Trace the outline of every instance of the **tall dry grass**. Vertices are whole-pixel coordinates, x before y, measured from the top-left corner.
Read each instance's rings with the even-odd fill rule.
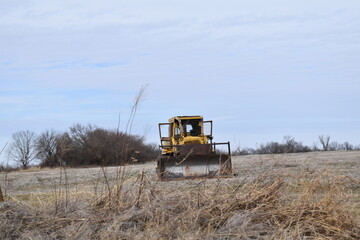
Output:
[[[133,178],[126,169],[126,165],[119,164],[115,178],[111,182],[105,166],[101,166],[104,182],[94,181],[95,191],[85,192],[78,188],[70,188],[66,167],[61,164],[59,183],[52,192],[15,197],[6,196],[6,202],[0,203],[0,239],[275,239],[360,239],[360,225],[358,206],[351,191],[360,184],[351,178],[329,175],[313,171],[288,175],[270,171],[266,175],[245,181],[239,178],[229,179],[194,180],[197,184],[191,184],[187,181],[171,184],[155,181],[144,172]],[[125,132],[130,133],[137,108],[145,89],[141,88],[134,102]],[[118,163],[127,161],[119,157],[127,154],[117,152]],[[102,194],[98,193],[97,188],[103,189]]]
[[[153,181],[143,172],[135,179],[123,181],[121,186],[116,185],[100,197],[90,192],[85,193],[78,190],[69,190],[63,194],[31,195],[26,202],[15,199],[0,204],[0,239],[360,239],[359,215],[354,210],[355,205],[351,189],[359,183],[349,178],[317,173],[312,173],[305,176],[301,174],[287,175],[269,174],[246,182],[234,179],[210,180],[197,180],[196,185],[185,182],[179,182],[179,187],[167,187],[166,183]],[[119,188],[123,189],[119,196]]]

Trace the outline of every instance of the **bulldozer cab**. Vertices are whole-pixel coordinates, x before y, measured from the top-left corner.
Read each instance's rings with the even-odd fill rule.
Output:
[[[212,121],[203,121],[202,116],[178,116],[169,119],[168,123],[159,123],[160,147],[162,150],[162,155],[158,160],[158,174],[161,179],[199,177],[223,176],[228,175],[231,170],[230,147],[230,143],[213,143],[212,128]],[[228,144],[228,153],[216,154],[216,145],[221,145]]]
[[[202,133],[202,127],[201,123],[199,119],[191,119],[187,120],[182,120],[181,122],[181,126],[182,124],[184,136],[196,136],[200,137]],[[179,129],[180,131],[180,128]]]
[[[159,123],[159,131],[161,143],[161,146],[164,146],[163,153],[166,154],[174,153],[177,151],[175,149],[167,146],[174,145],[197,144],[205,144],[212,140],[212,121],[203,121],[203,118],[200,116],[180,116],[176,117],[170,118],[168,123]]]

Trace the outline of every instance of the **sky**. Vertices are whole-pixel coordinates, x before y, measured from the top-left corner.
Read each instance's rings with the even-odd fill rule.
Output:
[[[281,141],[284,135],[289,135],[309,146],[318,141],[318,135],[330,135],[332,140],[360,145],[360,0],[317,0],[271,1],[259,0],[189,1],[131,0],[103,1],[81,0],[74,1],[16,0],[0,0],[0,148],[11,141],[12,134],[21,130],[30,130],[38,134],[47,129],[66,131],[75,123],[90,124],[112,129],[116,127],[120,114],[120,127],[124,130],[134,97],[142,86],[147,86],[144,97],[136,115],[132,132],[139,135],[146,134],[148,142],[159,143],[157,124],[177,115],[203,115],[205,120],[214,120],[214,142],[230,141],[232,146],[251,147],[270,141]]]

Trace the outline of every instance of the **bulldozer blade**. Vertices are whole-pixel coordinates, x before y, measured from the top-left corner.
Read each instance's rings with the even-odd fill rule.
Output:
[[[227,177],[231,176],[232,172],[231,163],[231,157],[227,155],[209,154],[207,155],[193,155],[181,158],[182,157],[166,156],[161,156],[158,160],[157,173],[160,179],[163,180],[192,179],[195,178],[206,178]]]

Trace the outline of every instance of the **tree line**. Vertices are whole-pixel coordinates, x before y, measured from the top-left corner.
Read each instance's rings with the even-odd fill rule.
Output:
[[[160,150],[156,144],[146,144],[144,136],[133,135],[116,130],[111,130],[98,127],[94,125],[87,125],[75,124],[65,132],[60,132],[53,130],[46,130],[38,135],[33,132],[27,130],[17,132],[12,135],[12,142],[7,146],[8,159],[16,163],[26,170],[36,159],[40,167],[56,167],[60,165],[74,166],[95,165],[105,166],[114,165],[122,165],[126,163],[145,162],[155,159],[160,154]],[[255,148],[241,148],[238,146],[231,154],[236,155],[263,154],[294,153],[317,151],[341,151],[360,150],[360,146],[354,146],[348,142],[340,143],[334,141],[330,141],[330,136],[320,135],[318,138],[318,143],[314,143],[313,146],[307,146],[290,136],[285,136],[282,142],[277,142],[273,141],[261,144]]]
[[[255,148],[242,148],[239,146],[231,153],[234,155],[238,155],[261,154],[267,154],[290,153],[295,153],[317,151],[343,151],[360,150],[360,146],[355,146],[346,141],[344,143],[340,143],[336,141],[330,141],[331,137],[327,135],[319,135],[318,141],[311,146],[304,145],[301,141],[297,141],[291,136],[284,136],[283,141],[281,142],[277,142],[273,141],[261,144]]]
[[[17,132],[12,135],[12,140],[7,149],[8,159],[18,164],[24,169],[28,168],[31,163],[37,161],[41,167],[55,167],[64,164],[68,166],[95,165],[100,165],[104,166],[111,165],[121,165],[131,162],[143,162],[152,160],[158,156],[159,150],[155,144],[146,144],[143,136],[134,135],[114,130],[105,129],[92,125],[88,125],[74,124],[67,132],[60,132],[53,130],[46,130],[38,135],[33,132],[27,130]]]

